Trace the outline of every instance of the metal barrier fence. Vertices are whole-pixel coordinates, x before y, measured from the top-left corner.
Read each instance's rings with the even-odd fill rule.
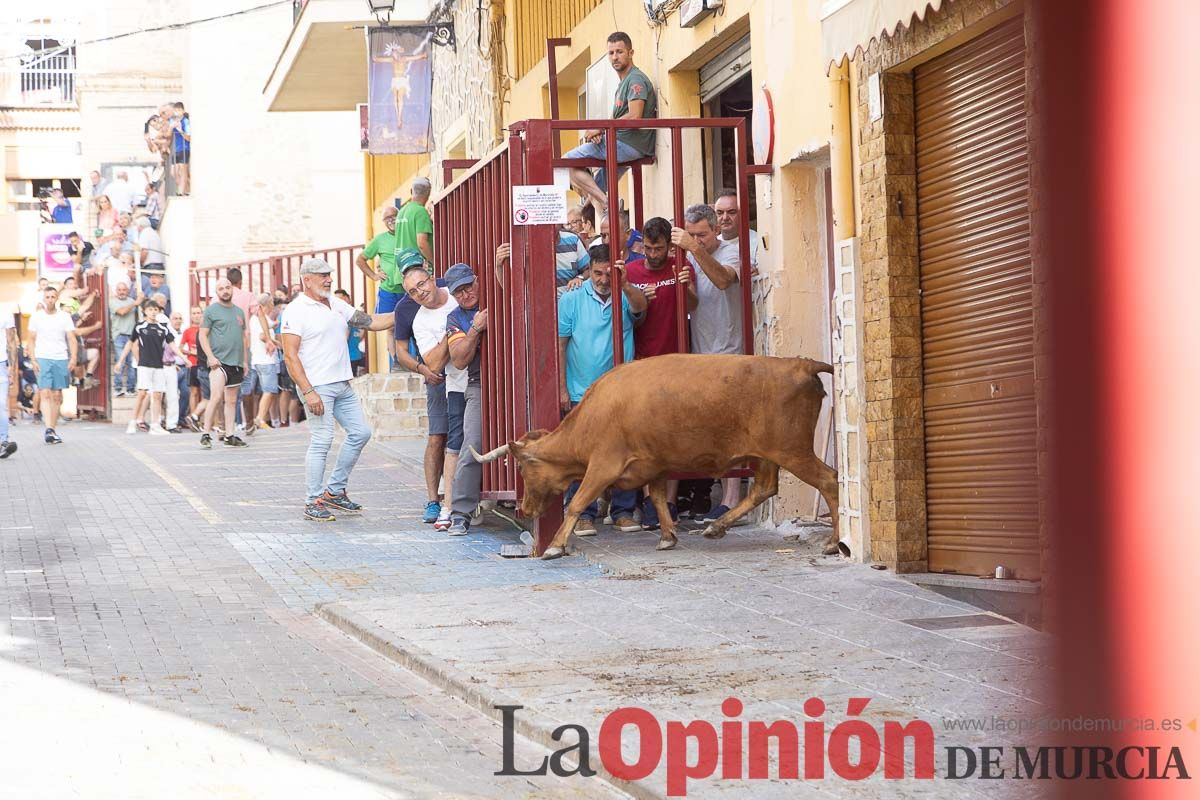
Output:
[[[436,268],[439,274],[459,260],[472,266],[481,284],[481,305],[489,310],[489,335],[485,337],[481,373],[483,401],[483,442],[485,451],[518,438],[532,428],[554,429],[560,421],[558,352],[555,265],[556,225],[513,225],[512,186],[554,184],[554,168],[605,167],[611,177],[617,171],[616,130],[653,127],[669,131],[673,182],[672,215],[675,227],[684,227],[683,167],[684,161],[682,131],[689,129],[731,129],[735,131],[737,189],[740,208],[749,208],[748,138],[744,118],[708,118],[696,119],[604,120],[530,120],[511,124],[508,144],[472,165],[433,200]],[[556,158],[554,146],[561,130],[581,130],[595,127],[606,132],[606,160]],[[518,499],[523,489],[513,458],[484,465],[483,497],[493,499]],[[748,219],[743,213],[739,238],[744,351],[754,352]],[[555,504],[534,524],[538,553],[548,545],[562,519],[561,506]],[[688,352],[685,286],[676,281],[676,334],[679,351]],[[641,168],[650,161],[633,163],[634,225],[641,229],[644,213]],[[613,313],[614,367],[623,361],[622,314]],[[511,241],[510,268],[501,276],[493,267],[497,245]],[[609,209],[620,208],[620,181],[609,180]],[[625,258],[623,235],[611,235],[612,260]],[[621,297],[620,274],[612,271],[612,297]],[[675,267],[687,264],[683,250],[676,247]],[[447,177],[465,162],[457,161],[445,167]],[[744,470],[735,470],[732,475],[749,474]]]
[[[307,258],[318,257],[327,261],[333,268],[333,290],[343,289],[349,293],[352,306],[362,305],[368,311],[373,308],[374,289],[366,277],[354,264],[364,245],[352,245],[340,247],[295,253],[221,265],[201,267],[191,261],[189,273],[189,300],[191,307],[215,298],[215,283],[235,267],[243,273],[242,288],[255,294],[270,293],[281,286],[296,287],[300,282],[299,268]],[[369,359],[370,336],[365,336],[362,341],[363,355]]]

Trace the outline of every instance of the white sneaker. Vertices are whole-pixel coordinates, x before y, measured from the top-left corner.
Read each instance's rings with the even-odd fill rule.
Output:
[[[136,434],[138,431],[137,424],[136,420],[130,420],[126,428],[126,434]]]
[[[435,530],[444,531],[448,529],[451,523],[450,516],[450,508],[448,504],[443,504],[439,513],[439,515],[433,526]]]
[[[169,436],[170,434],[164,429],[160,425],[154,424],[156,425],[151,425],[149,432],[150,435],[159,436]]]

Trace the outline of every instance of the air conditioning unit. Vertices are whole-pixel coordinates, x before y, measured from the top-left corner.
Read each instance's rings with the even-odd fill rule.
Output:
[[[681,27],[693,27],[710,14],[723,7],[723,0],[684,0],[679,9]]]

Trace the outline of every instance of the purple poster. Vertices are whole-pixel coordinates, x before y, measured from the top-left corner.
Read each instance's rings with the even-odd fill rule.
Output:
[[[77,228],[72,224],[44,224],[39,227],[38,240],[39,277],[44,277],[53,281],[60,280],[72,273],[74,265],[68,251],[68,234]]]

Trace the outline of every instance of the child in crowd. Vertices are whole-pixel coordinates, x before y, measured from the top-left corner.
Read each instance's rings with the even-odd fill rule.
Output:
[[[148,399],[150,403],[150,423],[148,432],[152,435],[169,435],[161,425],[162,399],[166,389],[166,372],[164,368],[164,354],[167,344],[173,342],[175,337],[169,327],[159,319],[160,305],[153,299],[146,299],[142,304],[143,320],[135,328],[131,342],[133,357],[137,363],[137,400],[134,415],[125,432],[131,434],[136,433],[141,426],[140,421]]]

